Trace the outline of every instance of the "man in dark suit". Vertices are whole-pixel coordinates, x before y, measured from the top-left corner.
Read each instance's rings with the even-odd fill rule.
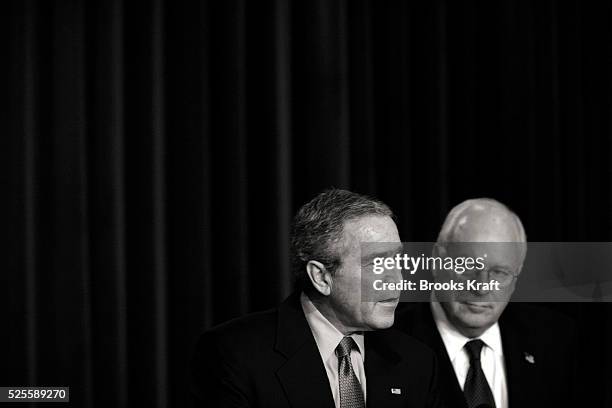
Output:
[[[370,256],[377,256],[376,251],[399,250],[401,244],[390,208],[381,202],[345,190],[331,190],[322,193],[301,208],[294,220],[291,245],[294,271],[300,288],[276,309],[233,320],[204,333],[198,341],[193,363],[192,390],[198,406],[215,407],[307,407],[350,408],[377,407],[437,407],[435,356],[429,348],[400,332],[388,328],[393,324],[399,293],[384,292],[378,300],[362,301],[361,242],[377,242],[386,244],[372,247]]]
[[[460,275],[453,271],[435,271],[434,280],[445,283],[451,279],[466,282],[469,278],[488,283],[492,279],[500,283],[499,290],[433,291],[431,304],[408,304],[398,309],[395,327],[408,333],[432,347],[438,356],[438,389],[445,406],[463,408],[489,407],[508,408],[572,406],[572,394],[573,356],[577,350],[572,348],[574,329],[570,320],[539,307],[518,304],[508,305],[526,256],[526,236],[520,219],[504,205],[492,199],[466,200],[451,210],[443,225],[434,250],[436,256],[485,256],[484,268]]]

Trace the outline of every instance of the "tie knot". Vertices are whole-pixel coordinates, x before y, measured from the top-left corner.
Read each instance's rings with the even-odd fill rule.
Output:
[[[480,357],[481,351],[484,345],[483,341],[479,339],[475,339],[468,342],[464,346],[469,356],[470,360],[471,361],[480,360]]]
[[[338,345],[335,350],[336,355],[340,358],[345,356],[350,355],[351,350],[355,348],[356,344],[353,338],[346,336],[348,337],[344,337]]]

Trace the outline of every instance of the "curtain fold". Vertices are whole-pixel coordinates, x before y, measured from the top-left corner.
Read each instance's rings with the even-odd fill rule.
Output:
[[[0,83],[0,178],[6,210],[1,213],[6,232],[2,286],[7,312],[7,361],[2,385],[70,385],[72,404],[83,407],[144,405],[158,407],[188,405],[188,360],[197,334],[203,329],[244,314],[274,306],[292,290],[289,251],[290,220],[296,210],[320,190],[335,186],[377,196],[394,208],[403,240],[433,241],[448,209],[468,197],[490,196],[510,205],[522,218],[531,241],[612,240],[611,110],[612,106],[612,5],[553,2],[414,2],[359,0],[266,1],[64,1],[10,0],[0,14],[0,39],[5,56]],[[602,406],[612,398],[608,381],[612,357],[595,354],[610,342],[610,305],[553,305],[579,319],[587,351],[582,368],[598,379],[590,385],[584,379],[585,405]]]
[[[23,40],[23,77],[21,82],[23,89],[23,122],[21,123],[23,131],[23,189],[23,222],[24,232],[23,236],[24,247],[23,270],[25,278],[25,305],[24,315],[26,323],[26,347],[30,352],[26,355],[28,371],[27,380],[33,384],[36,378],[37,345],[36,308],[36,276],[35,272],[37,268],[35,230],[36,220],[36,195],[35,176],[36,172],[35,139],[36,128],[35,95],[36,84],[35,79],[35,42],[34,33],[35,17],[31,0],[27,5],[27,11],[24,20],[20,22],[24,25]]]
[[[95,405],[118,406],[127,406],[129,385],[127,291],[126,179],[125,105],[123,91],[125,85],[123,8],[121,0],[100,3],[97,7],[87,10],[86,19],[90,32],[91,45],[87,58],[87,81],[90,86],[88,97],[90,175],[93,180],[98,180],[90,191],[90,214],[94,215],[91,221],[91,239],[95,242],[106,242],[107,245],[93,245],[91,249],[93,329]],[[102,393],[102,389],[113,389],[115,393]]]

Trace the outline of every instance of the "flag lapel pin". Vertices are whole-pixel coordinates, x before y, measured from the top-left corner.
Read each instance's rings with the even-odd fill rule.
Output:
[[[391,392],[392,394],[401,395],[401,388],[391,388]]]
[[[529,353],[525,352],[524,353],[524,357],[527,362],[531,364],[533,364],[535,363],[535,359],[533,355]]]

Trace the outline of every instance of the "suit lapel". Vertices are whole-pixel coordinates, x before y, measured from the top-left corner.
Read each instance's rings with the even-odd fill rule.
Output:
[[[312,345],[308,342],[287,360],[287,361],[277,372],[277,376],[284,389],[292,407],[296,408],[329,407],[334,407],[334,402],[330,387],[329,381],[321,360],[316,344]]]
[[[385,332],[369,332],[365,334],[365,367],[367,382],[367,407],[398,407],[405,406],[407,397],[409,378],[406,378],[406,372],[401,370],[401,356],[393,351],[393,347],[385,342]]]
[[[523,407],[532,405],[534,396],[539,395],[537,391],[538,377],[535,362],[537,355],[528,337],[528,332],[520,330],[519,323],[513,317],[512,310],[505,310],[500,321],[500,326],[504,355],[506,374],[506,381],[508,389],[508,399],[510,407]],[[512,309],[510,305],[507,309]]]
[[[448,402],[451,407],[463,407],[467,408],[464,395],[458,381],[453,367],[441,337],[435,324],[429,303],[415,305],[413,325],[413,336],[433,349],[438,359],[438,378],[439,390],[442,394],[443,399]]]
[[[284,356],[288,360],[277,370],[276,375],[283,388],[292,408],[328,407],[334,408],[334,402],[326,372],[315,341],[302,310],[299,300],[299,293],[294,293],[279,307],[278,316],[277,336],[275,350]]]

